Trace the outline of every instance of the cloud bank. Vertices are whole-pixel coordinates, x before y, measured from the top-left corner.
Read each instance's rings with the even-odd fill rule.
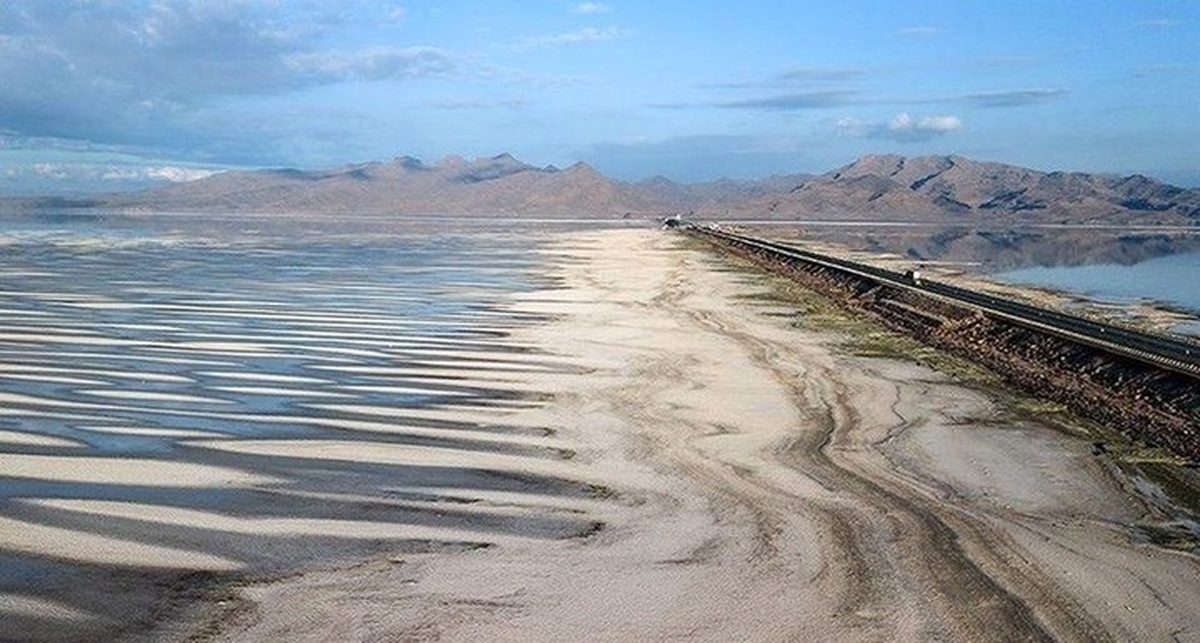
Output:
[[[220,112],[232,102],[267,99],[346,82],[411,82],[418,79],[447,77],[462,71],[461,61],[445,50],[428,46],[366,46],[343,49],[330,48],[321,38],[345,19],[335,4],[314,3],[294,6],[267,2],[48,2],[13,0],[0,9],[0,123],[17,136],[80,140],[102,145],[188,150],[191,155],[234,155],[245,161],[268,160],[261,141],[249,147],[244,140],[250,132],[238,129],[237,115]],[[379,24],[390,24],[405,16],[381,5],[377,10]]]
[[[887,122],[870,122],[847,117],[837,120],[837,129],[844,135],[860,138],[886,139],[902,143],[910,143],[928,141],[962,129],[964,125],[959,117],[951,115],[935,115],[916,118],[902,111]]]
[[[941,31],[939,28],[931,26],[914,26],[901,29],[897,33],[899,36],[909,38],[929,38],[938,35]]]
[[[606,13],[612,10],[608,5],[596,2],[583,2],[576,5],[572,8],[572,12],[575,13],[585,15],[590,15]]]
[[[614,27],[599,28],[595,27],[586,27],[577,30],[561,33],[532,37],[525,39],[524,44],[530,47],[567,45],[622,40],[632,37],[632,31]]]
[[[736,109],[752,109],[772,111],[788,111],[835,108],[849,104],[855,97],[855,92],[843,91],[817,91],[782,95],[717,103],[717,107]]]
[[[1019,107],[1045,103],[1065,98],[1069,92],[1059,89],[1053,90],[1038,89],[1030,90],[991,92],[971,94],[960,97],[959,101],[973,106],[985,108],[996,108]]]

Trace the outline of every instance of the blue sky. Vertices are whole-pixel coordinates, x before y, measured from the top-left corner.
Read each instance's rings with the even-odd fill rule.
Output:
[[[94,190],[193,178],[218,169],[275,166],[315,168],[411,155],[433,163],[445,155],[491,156],[505,151],[535,165],[585,162],[624,180],[660,175],[687,181],[828,170],[868,153],[955,154],[1037,168],[1148,174],[1182,185],[1200,186],[1200,2],[1190,0],[1028,1],[623,1],[585,2],[473,0],[342,1],[226,0],[183,2],[9,0],[0,4],[0,194]]]

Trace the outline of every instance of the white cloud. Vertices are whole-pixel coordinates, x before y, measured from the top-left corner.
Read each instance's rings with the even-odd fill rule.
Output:
[[[997,108],[1020,107],[1044,103],[1065,98],[1068,94],[1067,90],[1057,89],[1052,90],[1042,89],[1024,90],[991,92],[972,94],[955,98],[959,102],[964,102],[973,106],[987,108]]]
[[[621,40],[630,38],[633,34],[631,30],[612,27],[603,28],[588,27],[574,31],[535,37],[526,39],[525,44],[531,46],[555,46]]]
[[[65,179],[69,174],[62,165],[55,163],[35,163],[32,168],[34,174],[44,177],[58,179]]]
[[[901,29],[897,32],[901,37],[918,38],[926,38],[935,36],[941,31],[939,28],[931,26],[915,26]]]
[[[856,138],[868,138],[873,136],[875,132],[886,130],[886,124],[882,123],[866,121],[851,117],[842,117],[835,122],[835,126],[838,132],[845,136]]]
[[[433,106],[439,109],[450,110],[491,109],[499,108],[512,109],[520,109],[528,106],[528,101],[517,99],[510,100],[452,100],[435,103]]]
[[[953,115],[927,116],[916,120],[906,113],[902,113],[895,116],[889,124],[889,129],[900,132],[907,131],[924,131],[942,133],[954,131],[961,129],[963,125],[961,119]]]
[[[1133,72],[1133,76],[1137,78],[1145,78],[1159,76],[1180,75],[1194,70],[1198,67],[1193,64],[1169,63],[1147,65],[1137,68]]]
[[[278,163],[283,149],[272,144],[239,112],[310,89],[350,81],[402,81],[472,72],[464,58],[433,47],[378,45],[332,49],[331,44],[365,14],[377,22],[407,20],[402,1],[376,0],[348,9],[341,3],[252,0],[120,2],[46,2],[42,0],[0,0],[0,129],[28,139],[51,138],[111,146],[172,149],[189,158],[217,158],[244,163]]]
[[[165,180],[173,183],[192,181],[206,178],[217,173],[219,171],[176,166],[145,167],[145,178],[159,180]]]
[[[206,178],[224,170],[219,169],[170,164],[154,164],[131,161],[105,162],[75,161],[36,162],[27,164],[14,163],[5,167],[4,176],[10,179],[20,179],[27,178],[44,181],[65,181],[102,187],[100,183],[117,183],[141,186],[165,182],[178,183]]]
[[[573,13],[588,15],[607,13],[612,10],[608,5],[596,2],[583,2],[576,5],[572,10]]]
[[[903,112],[896,115],[886,123],[866,121],[848,117],[840,119],[835,124],[841,134],[858,138],[877,138],[888,139],[900,142],[912,142],[925,141],[963,129],[964,125],[959,117],[951,115],[936,115],[917,118]]]
[[[306,75],[322,82],[332,82],[351,79],[382,80],[412,78],[446,74],[455,69],[455,62],[449,55],[439,49],[431,47],[403,47],[379,46],[352,52],[325,52],[293,55],[287,61],[289,66],[299,74]]]
[[[398,24],[404,21],[407,16],[407,11],[405,8],[397,6],[390,9],[386,12],[386,21],[391,24]]]
[[[106,181],[133,181],[145,178],[143,173],[134,168],[122,167],[109,167],[100,172],[99,179]]]

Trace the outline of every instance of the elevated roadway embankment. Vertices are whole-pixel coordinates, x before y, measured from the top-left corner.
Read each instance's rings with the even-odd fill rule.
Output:
[[[1200,462],[1200,343],[1097,321],[929,279],[765,239],[739,234],[716,227],[683,223],[676,228],[745,255],[837,300],[841,305],[867,313],[930,344],[986,366],[1028,392],[1063,403],[1077,413],[1117,429],[1135,439],[1166,448],[1194,462]]]

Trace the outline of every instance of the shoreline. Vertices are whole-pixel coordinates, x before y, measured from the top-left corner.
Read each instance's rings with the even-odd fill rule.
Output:
[[[1106,319],[1104,311],[1118,308],[1127,312],[1120,321],[1134,326],[1145,325],[1158,332],[1169,332],[1192,338],[1200,337],[1200,309],[1144,297],[1126,300],[1114,295],[1111,299],[1101,293],[1093,294],[1050,285],[1012,282],[996,278],[1000,274],[1029,269],[1080,268],[1095,265],[1128,266],[1113,259],[1084,261],[1080,263],[1042,263],[1030,260],[1006,267],[997,265],[977,271],[968,266],[988,266],[977,261],[944,261],[937,258],[923,259],[902,256],[895,251],[850,249],[863,244],[861,239],[854,243],[847,237],[826,234],[806,235],[802,227],[810,222],[794,222],[772,226],[766,222],[729,221],[730,226],[745,225],[751,231],[782,242],[796,241],[836,256],[847,256],[859,261],[902,272],[916,268],[932,278],[964,287],[986,291],[1085,316],[1091,315]],[[1200,240],[1200,229],[1157,226],[1099,226],[1050,224],[1030,227],[1050,230],[1116,232],[1175,233]],[[985,223],[926,225],[931,228],[949,228],[1006,231],[1023,229],[1027,226],[997,224],[991,228]],[[1153,253],[1132,263],[1141,263],[1180,254],[1199,255],[1200,250],[1195,247],[1181,251]],[[826,227],[853,230],[854,224],[832,221]],[[1179,331],[1179,327],[1197,328],[1194,332]],[[823,222],[816,222],[819,230]]]
[[[787,303],[747,300],[762,291],[761,279],[739,274],[726,264],[647,230],[569,234],[553,250],[564,287],[532,295],[519,305],[554,319],[547,326],[521,329],[521,339],[591,370],[587,375],[535,379],[555,394],[538,416],[561,427],[559,436],[572,446],[580,477],[611,490],[596,510],[605,527],[584,538],[496,546],[458,554],[407,556],[399,565],[311,573],[242,590],[256,603],[255,615],[217,633],[214,640],[258,640],[282,636],[364,638],[384,634],[420,639],[473,640],[504,638],[598,640],[681,637],[711,640],[798,638],[1077,638],[1156,638],[1189,630],[1200,616],[1198,574],[1180,574],[1180,564],[1198,570],[1195,556],[1135,542],[1135,524],[1156,512],[1092,452],[1090,442],[1007,413],[988,397],[916,364],[841,354],[828,333],[805,331],[786,322]],[[299,615],[296,605],[336,604]]]
[[[512,291],[493,301],[497,310],[473,321],[488,332],[413,346],[402,330],[387,363],[331,365],[325,357],[281,376],[221,362],[202,366],[207,389],[256,394],[327,387],[335,373],[371,379],[345,391],[373,395],[440,394],[443,402],[414,409],[398,402],[342,400],[323,389],[295,411],[233,410],[203,401],[191,415],[211,423],[256,422],[257,432],[223,439],[197,426],[142,424],[107,428],[127,437],[162,435],[179,444],[174,454],[141,463],[163,470],[138,499],[47,494],[64,483],[137,482],[138,463],[95,469],[71,442],[12,435],[0,451],[3,463],[61,462],[59,474],[43,469],[28,498],[6,504],[3,519],[76,530],[51,540],[3,523],[0,532],[29,575],[47,565],[73,594],[0,592],[0,609],[23,618],[32,639],[49,617],[77,632],[123,633],[123,640],[578,640],[999,639],[1151,639],[1199,634],[1200,562],[1152,530],[1177,518],[1152,488],[1093,451],[1092,442],[1011,408],[986,387],[878,352],[862,355],[842,343],[854,330],[802,323],[802,307],[773,291],[772,279],[654,229],[611,229],[547,233],[536,248],[545,263],[530,278],[541,289]],[[100,426],[98,410],[134,402],[104,396],[62,401],[48,413],[57,420]],[[324,316],[329,342],[348,333],[340,316]],[[58,551],[46,544],[80,542],[81,533],[98,547]],[[21,373],[46,380],[64,375],[47,364]],[[139,404],[166,404],[161,393],[145,394]],[[94,620],[105,614],[124,614],[125,624]],[[386,341],[379,318],[370,332]],[[355,338],[357,352],[376,342]]]
[[[523,540],[558,539],[592,531],[591,507],[602,490],[557,476],[571,452],[542,425],[518,422],[515,416],[542,405],[536,394],[519,391],[507,381],[572,370],[510,339],[512,331],[541,321],[505,312],[503,300],[532,285],[529,262],[510,237],[489,237],[484,248],[374,242],[375,246],[298,243],[249,240],[239,262],[224,262],[229,249],[164,246],[159,236],[137,246],[37,255],[37,276],[0,274],[6,304],[0,315],[0,369],[4,376],[0,464],[7,477],[0,489],[0,639],[98,640],[184,637],[180,612],[234,600],[237,586],[262,578],[285,577],[307,567],[349,565],[388,552],[456,551]],[[458,273],[454,254],[470,256],[471,270]],[[183,279],[171,267],[186,263]]]

